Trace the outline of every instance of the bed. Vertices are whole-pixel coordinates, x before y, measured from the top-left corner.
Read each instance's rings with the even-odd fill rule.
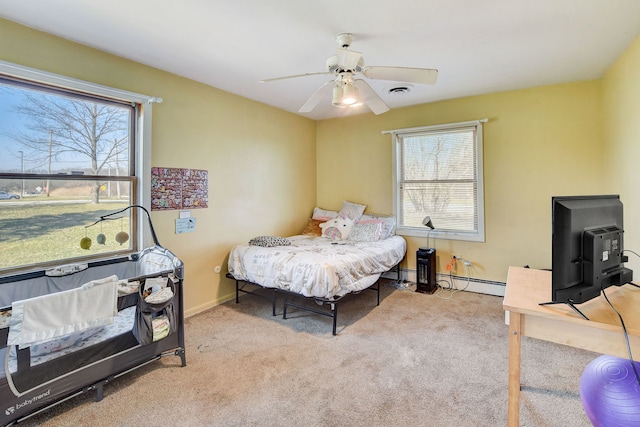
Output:
[[[236,302],[239,302],[239,293],[254,293],[244,288],[247,284],[274,291],[268,296],[272,305],[272,314],[276,316],[276,307],[278,295],[284,296],[283,318],[287,317],[288,307],[294,307],[328,316],[333,319],[333,334],[336,335],[337,304],[343,297],[368,289],[377,290],[379,305],[380,278],[383,273],[396,270],[400,281],[399,263],[405,258],[407,244],[403,238],[394,234],[395,219],[391,217],[360,213],[354,214],[355,220],[345,214],[345,204],[338,213],[317,208],[302,234],[283,238],[275,236],[259,236],[248,243],[234,247],[229,256],[227,277],[236,281]],[[312,299],[319,305],[329,307],[329,311],[316,309],[297,303],[297,296]],[[329,229],[333,227],[341,229],[351,226],[349,232],[336,238],[336,232]],[[321,231],[316,230],[306,231],[314,227],[321,227]]]
[[[103,386],[115,378],[164,356],[178,356],[182,367],[186,365],[183,312],[183,264],[174,254],[158,244],[125,257],[92,263],[68,265],[45,270],[0,277],[0,357],[4,367],[0,370],[0,425],[11,425],[81,393],[96,391],[96,400],[103,399]],[[75,308],[89,306],[89,310]]]

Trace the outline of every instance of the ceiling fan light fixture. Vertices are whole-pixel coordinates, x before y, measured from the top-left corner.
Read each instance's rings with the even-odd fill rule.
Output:
[[[335,55],[330,56],[326,61],[326,71],[293,75],[268,79],[260,82],[274,81],[309,76],[329,74],[334,76],[332,80],[327,81],[299,108],[298,113],[310,113],[331,93],[333,106],[341,108],[352,107],[358,107],[364,105],[376,115],[384,113],[390,109],[374,88],[368,83],[367,79],[397,82],[384,88],[388,96],[400,96],[409,92],[414,88],[410,83],[421,84],[436,84],[438,69],[402,67],[392,66],[364,66],[363,54],[349,49],[354,36],[350,33],[342,33],[337,36],[336,40],[338,44]],[[366,79],[357,78],[362,74]]]
[[[343,93],[341,103],[344,105],[352,105],[357,103],[359,95],[356,87],[351,83],[347,83],[349,84],[345,84],[342,90]]]
[[[342,87],[340,84],[336,84],[333,89],[332,102],[333,105],[337,107],[342,107],[345,105],[342,105],[343,91]]]

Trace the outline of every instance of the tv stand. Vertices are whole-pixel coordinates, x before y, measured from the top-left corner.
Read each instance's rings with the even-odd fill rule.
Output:
[[[576,307],[574,302],[570,300],[566,301],[553,301],[549,302],[539,303],[540,306],[559,304],[566,304],[574,310],[578,314],[584,319],[589,320],[589,318],[585,315]],[[621,284],[616,284],[613,286],[622,286],[626,284],[630,285],[637,288],[640,288],[640,285],[629,281]],[[604,292],[604,288],[600,288],[600,293]]]
[[[591,319],[588,321],[563,308],[554,309],[538,305],[542,301],[547,301],[552,281],[551,272],[511,266],[508,272],[503,307],[508,313],[509,335],[509,375],[507,419],[510,427],[519,426],[521,374],[521,351],[526,349],[521,346],[522,337],[529,337],[587,350],[593,352],[627,358],[628,354],[618,318],[611,315],[612,311],[604,299],[598,298],[580,308]],[[624,318],[628,328],[630,349],[634,354],[640,354],[640,294],[635,287],[622,286],[607,296]],[[550,374],[554,372],[554,365],[549,363]]]
[[[572,301],[562,302],[556,302],[553,301],[549,302],[539,303],[540,306],[550,305],[559,304],[566,304],[570,307],[578,314],[583,318],[587,320],[589,320],[587,316],[582,313],[574,304]]]

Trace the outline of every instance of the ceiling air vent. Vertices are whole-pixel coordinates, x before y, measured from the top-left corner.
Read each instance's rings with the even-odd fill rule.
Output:
[[[409,86],[403,85],[399,85],[401,86],[393,86],[388,88],[387,91],[388,94],[397,95],[405,94],[409,92],[410,92],[411,88]]]

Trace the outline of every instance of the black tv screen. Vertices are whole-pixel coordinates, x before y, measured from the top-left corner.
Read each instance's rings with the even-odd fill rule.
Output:
[[[595,196],[557,196],[552,198],[552,301],[558,303],[580,304],[598,296],[601,290],[613,285],[619,286],[632,281],[632,271],[624,267],[623,244],[623,205],[618,195],[599,195]]]

